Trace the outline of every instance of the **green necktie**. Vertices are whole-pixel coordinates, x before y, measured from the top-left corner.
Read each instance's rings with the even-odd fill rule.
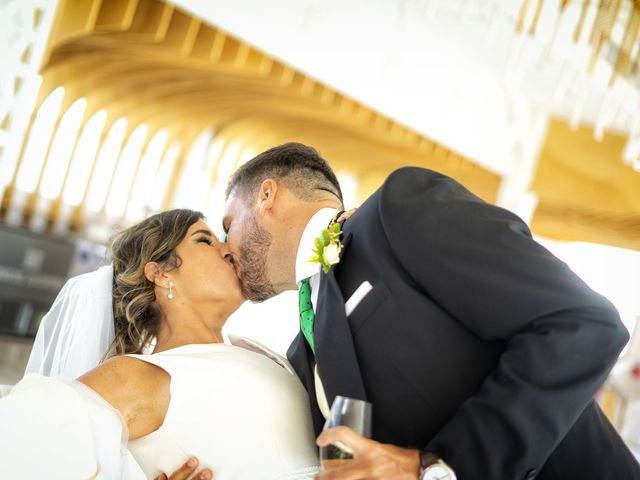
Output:
[[[300,323],[300,328],[315,355],[313,332],[314,330],[314,317],[315,317],[311,300],[311,290],[309,277],[301,281],[299,292],[299,301]]]

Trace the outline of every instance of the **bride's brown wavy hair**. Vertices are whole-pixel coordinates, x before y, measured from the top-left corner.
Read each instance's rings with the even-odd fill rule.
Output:
[[[157,262],[171,268],[179,267],[181,261],[175,251],[192,225],[205,217],[200,212],[184,209],[176,209],[156,214],[121,232],[113,239],[110,250],[114,269],[113,302],[115,337],[106,357],[132,353],[141,353],[150,340],[157,335],[163,315],[156,302],[154,283],[145,278],[144,267],[149,262]]]

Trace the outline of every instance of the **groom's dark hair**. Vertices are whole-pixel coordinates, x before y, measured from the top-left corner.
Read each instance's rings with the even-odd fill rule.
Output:
[[[242,165],[231,177],[226,190],[227,199],[233,190],[234,192],[244,199],[256,191],[265,179],[270,178],[282,183],[294,193],[298,198],[308,201],[313,201],[322,192],[329,192],[343,202],[341,188],[334,172],[328,164],[315,149],[300,143],[291,142],[268,149]]]

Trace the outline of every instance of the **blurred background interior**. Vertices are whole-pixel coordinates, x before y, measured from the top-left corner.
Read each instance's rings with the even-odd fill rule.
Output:
[[[348,207],[356,206],[377,188],[390,172],[403,165],[420,165],[453,176],[485,200],[516,212],[529,224],[537,239],[616,305],[633,337],[600,396],[606,411],[634,449],[640,441],[640,334],[636,328],[640,315],[640,4],[637,0],[281,0],[234,0],[210,2],[187,0],[0,0],[0,379],[0,383],[15,383],[22,375],[37,326],[66,279],[106,263],[106,246],[114,232],[159,210],[183,206],[203,211],[219,233],[226,180],[234,169],[264,149],[290,140],[316,146],[339,174]],[[227,331],[255,338],[283,354],[297,329],[296,293],[284,294],[259,307],[245,304],[228,324]]]

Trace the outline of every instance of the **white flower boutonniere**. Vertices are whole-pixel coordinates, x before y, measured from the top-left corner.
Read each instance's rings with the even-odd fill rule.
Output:
[[[342,232],[340,224],[332,220],[328,228],[322,230],[320,236],[316,237],[313,250],[314,254],[309,261],[313,263],[320,263],[325,274],[328,273],[331,267],[339,262],[340,258],[340,253],[343,247],[340,239]]]

